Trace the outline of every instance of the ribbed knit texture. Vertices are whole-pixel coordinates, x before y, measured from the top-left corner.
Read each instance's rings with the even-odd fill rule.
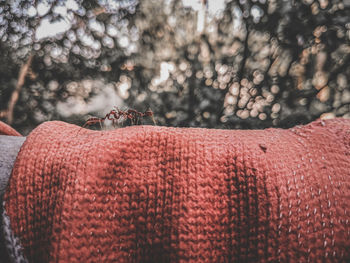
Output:
[[[41,125],[28,136],[17,158],[5,197],[5,206],[14,234],[19,238],[29,262],[279,262],[350,262],[350,120],[335,119],[326,121],[317,121],[305,126],[287,130],[271,129],[258,131],[248,130],[219,130],[187,128],[171,128],[152,126],[136,126],[107,131],[92,131],[61,122],[48,122]]]
[[[5,123],[0,121],[0,135],[18,136],[21,136],[21,134],[19,133],[14,129]]]

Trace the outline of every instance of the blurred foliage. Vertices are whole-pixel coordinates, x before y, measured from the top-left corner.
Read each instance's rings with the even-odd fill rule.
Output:
[[[223,10],[215,15],[208,12],[208,3],[203,0],[201,8],[195,10],[179,1],[171,0],[152,0],[146,1],[126,0],[114,1],[110,0],[82,1],[74,0],[20,1],[0,0],[0,46],[2,55],[0,59],[0,111],[5,111],[17,82],[21,67],[33,56],[31,64],[14,111],[14,126],[25,134],[43,121],[58,119],[79,124],[83,124],[87,114],[102,116],[111,110],[112,105],[133,108],[143,111],[150,107],[160,125],[220,128],[245,128],[288,127],[309,122],[317,118],[350,117],[350,1],[306,0],[302,1],[250,0],[227,1]],[[205,24],[201,29],[199,23],[203,20]]]

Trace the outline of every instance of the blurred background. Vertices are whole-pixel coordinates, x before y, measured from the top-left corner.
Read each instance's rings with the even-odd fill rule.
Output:
[[[10,124],[24,135],[44,121],[61,120],[82,126],[89,116],[102,117],[116,106],[122,109],[134,108],[142,112],[150,108],[154,113],[159,126],[200,127],[234,129],[260,129],[270,127],[286,128],[310,122],[318,118],[350,117],[350,0],[181,0],[92,0],[88,1],[74,0],[0,0],[0,119]]]

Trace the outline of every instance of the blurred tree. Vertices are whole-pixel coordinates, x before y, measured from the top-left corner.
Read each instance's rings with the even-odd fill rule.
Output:
[[[158,54],[150,57],[155,57],[150,65],[160,65],[159,75],[154,77],[148,87],[152,90],[151,105],[160,105],[162,114],[162,123],[169,125],[238,128],[288,127],[308,122],[321,116],[325,117],[342,116],[349,117],[349,89],[348,74],[350,69],[349,58],[349,29],[350,25],[349,14],[350,3],[340,2],[334,3],[311,1],[304,2],[284,1],[241,1],[228,1],[223,13],[211,20],[204,30],[198,35],[195,27],[196,14],[192,9],[179,8],[179,2],[162,5],[164,14],[158,9],[158,19],[154,19],[153,12],[144,7],[155,3],[145,3],[140,5],[140,11],[145,10],[143,25],[150,25],[139,32],[142,38],[152,39],[151,45],[156,42]]]
[[[16,102],[20,91],[20,101],[15,109],[15,126],[34,126],[45,120],[61,118],[56,111],[57,101],[67,99],[70,95],[81,97],[86,100],[97,90],[86,91],[84,87],[74,91],[67,91],[68,83],[88,78],[103,78],[106,73],[111,71],[111,63],[122,64],[129,55],[135,51],[135,28],[129,27],[128,20],[135,12],[137,1],[133,0],[123,1],[77,1],[73,0],[47,1],[2,1],[0,3],[0,26],[1,50],[4,55],[1,59],[9,63],[3,63],[1,70],[2,80],[6,81],[1,89],[1,117],[6,117],[7,121],[11,123],[13,119],[13,106]],[[25,90],[20,89],[25,84]],[[120,73],[116,69],[115,73]]]
[[[1,110],[8,109],[7,101],[18,87],[20,71],[30,62],[26,76],[25,88],[21,90],[18,104],[15,108],[15,124],[18,128],[39,123],[49,119],[60,119],[74,121],[68,113],[63,114],[62,103],[72,101],[71,105],[84,105],[79,109],[71,109],[71,114],[85,114],[93,108],[87,106],[93,95],[103,91],[116,92],[129,106],[144,110],[151,107],[161,125],[227,128],[244,128],[289,127],[316,119],[337,116],[350,117],[350,90],[349,86],[350,66],[350,2],[346,0],[341,1],[313,0],[296,1],[254,0],[227,1],[224,10],[215,16],[209,12],[211,1],[201,1],[196,10],[178,1],[171,0],[155,1],[76,1],[72,0],[60,1],[2,1],[0,3],[0,32],[2,56],[0,68],[1,82]],[[59,26],[61,32],[53,34],[42,29],[47,24]],[[93,84],[89,80],[100,79],[103,86]],[[84,119],[77,116],[80,124]],[[1,117],[6,117],[5,110]]]

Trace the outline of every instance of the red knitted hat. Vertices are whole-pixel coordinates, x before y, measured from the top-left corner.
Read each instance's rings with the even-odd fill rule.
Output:
[[[285,130],[280,129],[254,130],[219,130],[188,128],[172,128],[149,126],[137,126],[117,129],[112,131],[92,131],[61,122],[50,122],[42,124],[31,133],[23,145],[16,161],[5,197],[5,218],[8,240],[23,247],[24,257],[31,262],[256,262],[322,262],[350,262],[350,120],[336,119],[325,121],[317,121],[306,126]]]

